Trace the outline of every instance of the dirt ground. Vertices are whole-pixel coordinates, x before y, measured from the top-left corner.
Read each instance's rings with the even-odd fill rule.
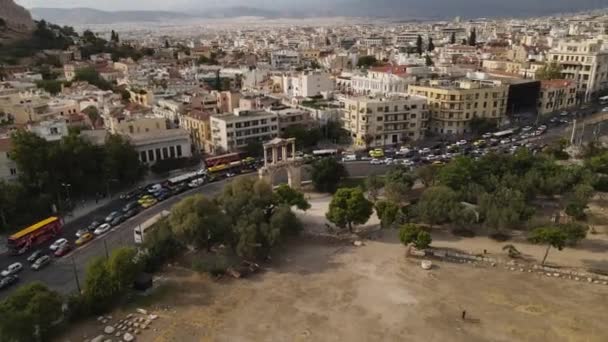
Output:
[[[430,271],[422,270],[416,260],[405,258],[405,247],[398,243],[396,231],[385,231],[379,239],[365,242],[363,247],[355,247],[349,244],[303,238],[287,243],[263,272],[247,279],[214,279],[179,266],[169,267],[162,283],[153,294],[136,305],[161,315],[151,328],[138,336],[138,341],[231,341],[494,341],[608,341],[605,318],[608,314],[608,287],[540,276],[535,274],[511,272],[498,268],[475,267],[471,265],[440,263]],[[322,231],[325,197],[310,197],[313,208],[303,215],[306,223]],[[82,341],[85,334],[91,337],[100,332],[102,327],[97,322],[88,322],[72,329],[61,341]],[[432,245],[445,244],[454,247],[480,248],[487,241],[471,239],[442,240],[439,235]],[[574,249],[573,258],[594,256],[601,262],[601,253]],[[567,250],[552,253],[568,260]],[[535,255],[537,246],[527,246],[525,251]],[[114,317],[124,316],[128,311],[112,313]],[[467,311],[466,320],[461,319],[462,310]]]

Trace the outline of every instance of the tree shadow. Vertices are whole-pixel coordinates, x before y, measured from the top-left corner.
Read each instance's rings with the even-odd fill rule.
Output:
[[[585,267],[589,272],[595,273],[603,275],[608,275],[608,259],[600,260],[595,260],[583,259],[581,261]]]

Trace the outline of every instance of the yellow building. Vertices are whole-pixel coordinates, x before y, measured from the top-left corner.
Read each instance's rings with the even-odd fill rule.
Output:
[[[130,97],[130,101],[146,107],[152,107],[154,104],[154,97],[153,93],[149,90],[145,89],[129,89]]]
[[[576,95],[577,87],[576,82],[569,80],[545,80],[541,81],[541,90],[539,95],[538,110],[538,114],[543,115],[557,111],[566,109],[572,107],[576,104]]]
[[[210,114],[199,110],[194,110],[181,117],[181,127],[188,131],[191,137],[192,143],[197,150],[203,152],[208,153],[212,151],[210,121]]]
[[[430,130],[435,133],[444,134],[463,134],[469,132],[469,122],[474,117],[491,119],[499,121],[506,115],[508,92],[508,85],[503,85],[489,81],[477,81],[465,80],[456,82],[433,80],[424,85],[411,85],[407,88],[409,93],[426,97],[431,116]]]

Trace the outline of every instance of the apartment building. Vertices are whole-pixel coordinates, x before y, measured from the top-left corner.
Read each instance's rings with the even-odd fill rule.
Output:
[[[288,69],[300,65],[301,61],[301,57],[299,52],[290,50],[279,50],[271,52],[271,67],[279,69]]]
[[[277,115],[279,119],[279,130],[280,134],[284,132],[288,128],[292,126],[300,126],[305,128],[309,128],[313,124],[313,120],[311,118],[310,112],[302,109],[299,109],[286,106],[279,106],[268,109],[269,112]]]
[[[251,141],[265,141],[273,139],[279,135],[279,130],[278,115],[267,111],[257,111],[235,110],[235,113],[229,113],[212,115],[210,119],[212,143],[212,148],[214,153],[234,151],[244,147]]]
[[[282,75],[282,84],[283,93],[291,97],[306,97],[317,96],[324,92],[332,92],[335,88],[335,82],[328,73],[317,71],[310,71],[292,75]]]
[[[456,81],[430,80],[421,85],[409,85],[408,93],[425,97],[431,114],[431,121],[429,129],[434,133],[459,135],[469,132],[469,122],[473,117],[485,118],[499,121],[506,115],[509,86],[499,82],[466,80]]]
[[[233,112],[235,109],[239,108],[240,94],[241,93],[228,91],[223,91],[219,92],[215,91],[213,93],[216,97],[216,103],[219,113]]]
[[[429,114],[425,98],[411,95],[369,97],[364,96],[343,98],[342,127],[351,134],[356,146],[382,146],[395,144],[418,139],[424,136],[428,126]]]
[[[10,159],[9,155],[12,149],[11,139],[7,136],[0,136],[0,180],[9,181],[16,180],[18,176],[16,163],[11,159]]]
[[[578,86],[577,90],[578,96],[585,100],[589,100],[593,96],[608,89],[608,52],[602,48],[603,41],[597,39],[583,40],[562,39],[558,41],[556,47],[548,52],[548,62],[557,62],[562,68],[561,72],[564,79],[575,81]]]
[[[181,127],[189,132],[193,146],[200,152],[209,153],[212,151],[211,144],[210,113],[198,110],[193,110],[181,117]]]
[[[366,75],[355,75],[351,77],[350,84],[352,91],[358,94],[376,94],[403,93],[407,91],[408,84],[411,84],[415,82],[415,78],[408,75],[406,66],[388,66],[384,67],[371,68]]]
[[[569,80],[542,80],[537,109],[540,116],[572,107],[576,104],[576,95],[577,87],[576,82]]]

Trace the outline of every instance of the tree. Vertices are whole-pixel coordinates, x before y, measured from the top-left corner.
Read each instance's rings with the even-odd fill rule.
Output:
[[[418,226],[410,223],[402,226],[399,231],[399,237],[401,242],[405,245],[411,244],[412,242],[417,249],[423,249],[428,248],[432,241],[431,235],[427,232],[422,229]]]
[[[303,193],[292,188],[286,184],[281,184],[275,189],[274,194],[274,201],[275,205],[282,205],[295,206],[299,209],[304,211],[310,209],[310,204],[305,198]]]
[[[450,221],[455,213],[462,209],[456,192],[445,186],[436,186],[426,189],[422,195],[419,201],[416,205],[416,212],[420,220],[431,225],[442,224]]]
[[[341,180],[349,175],[348,174],[343,164],[339,163],[335,158],[324,158],[314,162],[312,165],[311,175],[311,179],[316,190],[322,192],[327,192],[331,193],[335,192]]]
[[[112,279],[114,288],[115,288],[117,293],[123,293],[132,287],[136,277],[141,270],[140,265],[135,262],[135,257],[137,253],[135,249],[127,247],[123,247],[113,251],[108,260],[107,263],[108,270]]]
[[[278,237],[275,237],[273,244],[282,237],[289,236],[295,236],[303,229],[301,221],[297,217],[293,212],[289,206],[285,205],[280,205],[273,214],[270,220],[270,227],[278,233]]]
[[[363,191],[359,188],[340,188],[334,195],[330,203],[328,212],[326,214],[326,218],[340,228],[348,228],[351,233],[353,232],[353,225],[363,224],[367,222],[373,213],[373,204],[365,198]]]
[[[102,90],[112,90],[112,84],[101,77],[95,69],[91,67],[88,67],[77,70],[73,81],[83,81],[95,86]]]
[[[378,201],[375,205],[376,212],[381,221],[382,228],[387,228],[392,226],[397,220],[400,212],[400,208],[398,204],[394,202],[388,201]]]
[[[116,33],[113,29],[111,32],[111,42],[116,43],[116,45],[120,41],[118,33]]]
[[[243,151],[246,155],[250,157],[257,158],[261,157],[264,155],[264,151],[263,144],[261,141],[252,139],[248,141],[246,146],[244,147]]]
[[[468,41],[468,45],[472,46],[476,46],[477,42],[476,35],[476,30],[477,29],[473,28],[470,33]]]
[[[427,54],[426,56],[425,54],[425,65],[428,66],[433,66],[434,64],[434,63],[431,57]]]
[[[432,165],[427,165],[420,167],[416,170],[416,174],[417,178],[419,178],[425,187],[429,187],[434,185],[435,183],[436,178],[440,169],[441,168],[436,165],[434,165],[430,164]]]
[[[101,117],[99,111],[96,107],[92,106],[89,106],[83,110],[83,114],[84,112],[94,126]]]
[[[551,247],[561,250],[567,246],[576,244],[579,241],[585,238],[588,228],[589,227],[573,224],[575,225],[559,226],[550,226],[537,228],[532,231],[529,240],[533,243],[547,245],[541,264],[544,265]]]
[[[294,125],[287,127],[281,135],[282,138],[296,138],[296,146],[298,150],[306,150],[308,151],[315,147],[322,138],[322,133],[321,129],[317,128],[307,128],[301,125]]]
[[[550,62],[537,70],[535,74],[535,78],[539,80],[543,80],[560,79],[562,78],[561,73],[562,69],[560,65],[556,62]]]
[[[145,173],[145,167],[140,162],[138,153],[128,140],[121,136],[115,134],[111,134],[106,137],[104,148],[105,153],[104,164],[104,169],[105,179],[109,182],[114,180],[121,184],[133,184],[141,179]]]
[[[200,248],[205,248],[209,249],[214,242],[223,242],[223,232],[228,223],[228,219],[216,204],[202,195],[199,194],[185,198],[173,207],[169,220],[171,228],[177,239],[186,245],[191,245]]]
[[[84,299],[88,307],[93,313],[97,314],[105,312],[111,305],[116,298],[116,288],[106,261],[103,257],[97,257],[91,261],[87,267],[83,292]]]
[[[404,166],[398,166],[393,168],[386,174],[385,183],[385,192],[386,196],[389,200],[394,202],[399,203],[406,201],[409,193],[413,186],[415,181],[415,177],[409,172],[409,169]]]
[[[384,183],[382,179],[376,175],[369,175],[366,179],[365,183],[365,187],[371,200],[375,202],[377,199],[379,191],[384,187]]]
[[[592,171],[597,173],[608,174],[608,150],[597,155],[593,156],[585,161],[585,165],[592,170]]]
[[[496,129],[498,123],[494,120],[489,118],[483,118],[475,116],[469,121],[469,127],[471,132],[478,136],[485,133],[490,132]]]
[[[584,211],[587,207],[587,205],[592,196],[594,191],[593,187],[587,184],[580,184],[574,187],[572,192],[566,195],[566,200],[565,211],[568,215],[576,218],[577,219],[584,219],[586,215]]]
[[[427,51],[430,52],[434,51],[435,47],[433,41],[433,40],[430,36],[428,39]]]
[[[416,53],[420,56],[422,56],[423,48],[423,41],[421,35],[419,35],[417,36],[416,45]]]
[[[63,83],[62,81],[54,80],[43,80],[39,81],[36,81],[36,87],[42,89],[52,95],[56,95],[60,93],[62,90]]]
[[[441,168],[438,172],[437,178],[441,184],[447,186],[456,191],[460,191],[465,187],[473,182],[476,178],[475,164],[472,158],[466,157],[458,157]]]
[[[361,56],[358,61],[357,66],[361,68],[368,68],[377,64],[378,63],[377,59],[373,56]]]
[[[62,317],[62,309],[63,299],[58,293],[50,290],[44,284],[37,282],[33,282],[20,287],[3,301],[0,304],[0,335],[3,341],[28,341],[47,340],[49,337],[49,332],[53,324]]]
[[[500,232],[505,229],[509,229],[516,228],[518,224],[527,219],[534,213],[533,209],[527,205],[524,195],[520,191],[500,186],[495,192],[482,194],[479,201],[479,210],[487,226]]]
[[[456,36],[455,32],[452,32],[452,33],[450,37],[450,44],[452,44],[452,45],[456,43]]]

